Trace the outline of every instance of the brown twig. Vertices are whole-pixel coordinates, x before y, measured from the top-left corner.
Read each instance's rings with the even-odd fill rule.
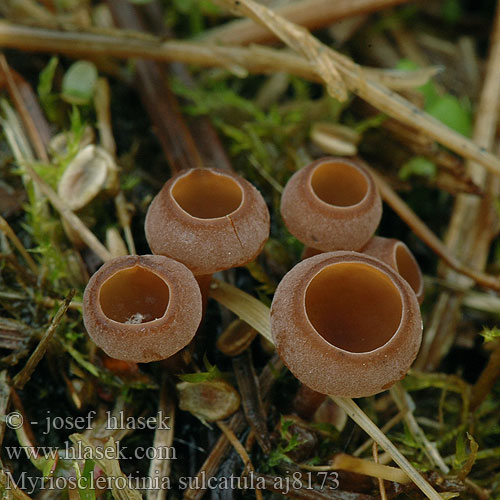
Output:
[[[384,200],[399,216],[425,244],[431,248],[447,265],[456,271],[472,279],[480,285],[500,292],[500,279],[496,277],[475,270],[465,265],[452,255],[444,244],[428,227],[410,208],[383,178],[383,177],[374,170],[370,169],[376,180],[379,189]]]
[[[155,62],[140,59],[136,64],[136,83],[140,97],[152,121],[164,153],[172,170],[176,172],[184,168],[198,168],[204,166],[194,140],[182,115],[178,101],[167,85],[165,67]],[[139,14],[130,3],[117,0],[106,0],[111,10],[116,22],[120,27],[139,31],[143,31],[143,22]]]
[[[245,469],[249,470],[251,473],[255,473],[255,469],[247,452],[243,445],[240,442],[232,430],[228,425],[221,421],[217,421],[218,426],[239,455],[243,462]],[[255,493],[257,500],[263,500],[262,493],[259,488],[255,488]]]
[[[262,400],[257,376],[256,376],[250,352],[247,348],[242,354],[233,358],[233,367],[236,378],[242,399],[242,403],[246,419],[264,453],[270,453],[270,445],[269,434],[266,425],[266,416]]]
[[[387,500],[387,495],[385,487],[384,480],[383,479],[379,477],[378,480],[379,489],[381,500]],[[379,463],[378,451],[378,447],[377,443],[373,442],[372,447],[372,453],[375,464]]]
[[[470,405],[470,410],[473,411],[478,408],[487,396],[500,376],[500,342],[497,342],[497,344],[489,359],[487,364],[480,376],[472,388],[471,393],[472,395]]]

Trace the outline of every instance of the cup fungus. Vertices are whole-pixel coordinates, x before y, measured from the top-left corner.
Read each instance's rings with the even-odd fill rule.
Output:
[[[146,217],[145,228],[147,240],[153,253],[167,256],[183,263],[198,277],[245,264],[252,260],[260,253],[269,234],[269,213],[264,200],[256,188],[247,181],[234,173],[212,169],[199,168],[182,171],[170,179],[151,203]]]
[[[285,223],[290,232],[308,246],[324,251],[347,250],[358,250],[367,243],[375,231],[380,221],[382,212],[382,203],[374,180],[370,174],[360,163],[350,159],[327,157],[316,161],[298,171],[291,177],[284,190],[281,201],[281,212]]]
[[[322,254],[306,259],[293,268],[283,279],[276,290],[271,310],[271,329],[278,353],[293,374],[303,383],[314,390],[326,394],[350,397],[362,397],[375,394],[388,388],[404,376],[417,354],[421,341],[422,325],[419,307],[415,294],[407,282],[391,268],[373,257],[353,252],[340,251]]]
[[[192,274],[183,264],[163,256],[146,255],[118,257],[104,264],[91,278],[85,290],[83,300],[83,316],[86,329],[93,341],[111,357],[126,361],[149,362],[167,358],[174,354],[190,342],[194,335],[201,320],[201,295],[197,282]]]
[[[375,236],[368,243],[360,252],[374,257],[389,265],[393,269],[397,271],[409,284],[415,293],[420,304],[422,303],[424,296],[424,285],[421,270],[415,258],[407,246],[400,240]]]

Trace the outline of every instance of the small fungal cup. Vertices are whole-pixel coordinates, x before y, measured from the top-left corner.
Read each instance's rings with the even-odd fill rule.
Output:
[[[421,342],[422,324],[419,306],[415,294],[407,282],[389,266],[372,257],[354,252],[339,251],[321,254],[302,261],[285,276],[276,290],[271,309],[271,329],[278,353],[290,370],[303,384],[320,393],[349,397],[364,397],[383,391],[404,377],[416,356]]]
[[[231,172],[212,169],[199,168],[182,171],[169,180],[151,203],[147,215],[145,225],[146,238],[153,253],[167,256],[183,263],[197,276],[210,275],[218,271],[244,265],[254,259],[261,251],[269,235],[269,213],[264,200],[255,187],[243,178]]]
[[[357,251],[365,245],[374,233],[380,221],[382,213],[382,202],[374,180],[368,171],[361,163],[351,159],[327,157],[316,161],[298,171],[291,177],[284,190],[281,201],[281,213],[288,229],[295,237],[308,246],[322,251],[351,250]]]
[[[83,316],[86,329],[93,341],[111,357],[120,360],[138,362],[150,362],[170,357],[190,342],[194,336],[201,320],[202,307],[199,286],[193,275],[183,264],[163,256],[146,255],[144,256],[125,256],[116,258],[104,264],[90,279],[85,290],[83,300]]]

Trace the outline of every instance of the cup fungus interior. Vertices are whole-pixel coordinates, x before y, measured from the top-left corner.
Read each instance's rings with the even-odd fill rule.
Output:
[[[337,263],[324,268],[312,279],[307,288],[305,298],[306,312],[310,322],[318,333],[329,343],[335,347],[354,353],[360,353],[375,350],[389,341],[396,332],[400,324],[402,316],[402,301],[399,291],[387,275],[371,266],[360,263]]]
[[[140,266],[135,266],[117,272],[107,279],[100,288],[99,299],[102,311],[109,319],[126,324],[141,324],[161,318],[167,310],[170,294],[168,284],[154,273]]]
[[[173,197],[180,207],[186,212],[192,216],[197,218],[206,219],[217,218],[226,216],[233,212],[241,205],[243,197],[242,189],[232,178],[206,170],[193,170],[186,175],[179,178],[174,184],[171,191]]]
[[[422,284],[422,280],[418,265],[415,259],[404,245],[400,244],[396,248],[395,258],[396,260],[396,266],[399,273],[409,284],[416,293],[418,293]]]
[[[334,162],[326,162],[317,166],[314,171],[311,178],[311,186],[315,194],[325,203],[336,206],[345,207],[355,205],[361,202],[366,195],[368,190],[368,183],[364,175],[356,168],[348,163]]]

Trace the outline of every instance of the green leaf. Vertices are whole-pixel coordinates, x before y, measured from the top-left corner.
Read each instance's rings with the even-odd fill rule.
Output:
[[[74,467],[76,474],[79,495],[81,500],[95,500],[95,490],[92,484],[92,473],[94,469],[95,463],[91,459],[86,459],[85,462],[83,472],[80,471],[80,467],[77,461],[74,462]]]
[[[427,178],[434,178],[437,172],[437,168],[435,164],[427,158],[419,156],[415,156],[401,166],[398,175],[400,179],[404,180],[408,180],[412,176],[421,176]]]
[[[472,121],[470,112],[461,104],[457,97],[447,94],[446,94],[428,105],[426,103],[426,111],[444,124],[456,131],[467,137],[471,136],[472,126]]]
[[[423,94],[425,102],[425,108],[426,108],[436,102],[440,97],[438,93],[434,83],[429,80],[428,82],[416,89]],[[418,64],[409,59],[401,59],[396,66],[396,69],[411,72],[409,71],[414,71],[420,68]]]
[[[500,329],[496,327],[490,328],[488,328],[484,327],[482,332],[480,334],[484,337],[485,341],[486,342],[490,342],[500,338]]]
[[[64,76],[62,84],[62,99],[72,104],[81,105],[88,104],[93,98],[98,76],[97,69],[93,63],[86,61],[77,61],[68,69]]]
[[[450,24],[456,24],[462,16],[463,12],[462,6],[459,0],[445,0],[443,3],[441,8],[442,12],[442,16],[445,21]]]
[[[37,89],[40,99],[43,102],[47,97],[51,95],[52,91],[54,75],[59,61],[57,57],[52,57],[47,65],[40,73],[39,77],[39,81]]]
[[[57,57],[52,57],[46,67],[40,72],[38,85],[37,89],[41,105],[50,121],[56,121],[58,114],[58,104],[59,98],[56,94],[52,92],[55,73],[59,61]]]
[[[223,378],[222,374],[216,365],[211,365],[207,358],[206,353],[203,360],[207,371],[189,374],[182,374],[177,376],[183,381],[193,383],[198,383]]]

